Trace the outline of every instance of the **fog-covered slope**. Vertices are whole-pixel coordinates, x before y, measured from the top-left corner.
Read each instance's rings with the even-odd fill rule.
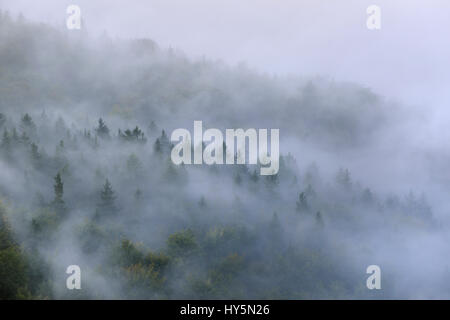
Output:
[[[85,33],[72,33],[10,17],[3,12],[0,18],[0,185],[1,206],[0,245],[0,298],[332,298],[442,298],[450,295],[446,254],[447,230],[436,210],[444,201],[428,181],[429,156],[412,138],[416,124],[427,119],[415,109],[391,102],[365,88],[324,78],[313,79],[278,77],[258,73],[243,66],[232,67],[210,60],[192,61],[176,50],[164,49],[148,39],[123,40],[91,37]],[[170,132],[178,127],[192,130],[193,120],[202,120],[207,128],[280,128],[280,172],[274,176],[260,176],[256,165],[175,166],[170,159]],[[74,263],[83,269],[83,291],[66,290],[66,267]],[[379,264],[383,272],[383,291],[366,290],[366,267]],[[389,175],[392,171],[411,172],[407,175]]]

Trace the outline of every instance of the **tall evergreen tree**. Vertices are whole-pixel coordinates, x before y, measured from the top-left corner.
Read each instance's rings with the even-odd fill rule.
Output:
[[[109,129],[106,124],[102,118],[101,117],[98,121],[98,126],[95,130],[98,136],[102,138],[108,138],[109,136]]]
[[[157,138],[154,145],[154,151],[157,153],[161,153],[162,149],[161,147],[161,143],[159,138]]]
[[[34,164],[37,164],[41,158],[41,155],[38,150],[38,146],[34,143],[31,144],[31,149],[30,154],[31,152],[31,158]]]
[[[14,240],[8,220],[6,216],[5,209],[0,201],[0,300],[7,299],[18,299],[27,287],[27,267],[23,253]]]
[[[115,205],[115,200],[116,198],[114,190],[112,188],[111,184],[107,178],[101,192],[100,193],[100,200],[96,213],[97,216],[112,215],[116,213],[117,209]]]
[[[54,178],[54,199],[52,205],[59,215],[60,214],[64,213],[65,209],[65,204],[63,199],[64,191],[64,184],[61,177],[61,174],[58,172],[56,176]]]
[[[20,129],[24,132],[25,132],[30,135],[35,133],[36,130],[36,126],[30,115],[27,113],[21,118]]]

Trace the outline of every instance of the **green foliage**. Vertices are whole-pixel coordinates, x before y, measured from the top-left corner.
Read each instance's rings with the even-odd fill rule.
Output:
[[[233,279],[237,274],[243,270],[244,264],[244,258],[235,253],[224,258],[222,262],[211,272],[211,277],[215,283],[219,282],[224,284]]]
[[[132,287],[136,287],[148,290],[148,289],[157,290],[162,288],[164,284],[165,280],[164,278],[160,276],[159,272],[154,269],[152,265],[145,266],[141,264],[135,264],[125,268],[126,276],[127,276],[128,286]]]
[[[26,265],[19,248],[15,246],[12,246],[7,248],[0,251],[0,299],[15,299],[19,298],[19,292],[25,287],[27,283],[26,274]]]
[[[14,241],[13,236],[6,214],[6,210],[0,201],[0,299],[18,299],[27,295],[27,291],[26,287],[28,283],[27,274],[27,265],[25,259],[21,250]]]
[[[77,235],[81,245],[82,250],[87,254],[95,253],[101,246],[107,244],[107,235],[105,231],[99,226],[92,221],[87,221],[79,226],[77,230]]]
[[[14,244],[10,226],[7,219],[5,210],[3,206],[0,201],[0,250],[6,249]]]
[[[113,261],[118,265],[122,267],[126,267],[144,262],[145,256],[144,250],[141,245],[136,245],[128,239],[123,239],[120,244],[120,246],[116,248],[113,254]]]
[[[156,253],[150,252],[145,256],[144,261],[144,265],[148,265],[152,266],[153,269],[158,271],[159,272],[164,271],[168,266],[170,262],[170,257],[162,253]]]
[[[157,291],[163,290],[165,282],[164,272],[170,262],[170,258],[162,253],[147,252],[142,244],[136,244],[127,239],[123,239],[120,243],[114,250],[112,254],[112,260],[115,266],[121,267],[121,273],[125,278],[125,284],[129,293],[128,297],[135,298],[151,297]]]
[[[61,219],[61,215],[54,210],[50,208],[43,208],[38,210],[36,214],[31,221],[31,230],[33,235],[38,239],[42,240],[49,239],[52,235],[57,229],[59,225]]]
[[[68,252],[83,253],[91,268],[88,275],[111,281],[109,289],[122,298],[324,298],[363,297],[360,287],[346,277],[349,259],[334,236],[340,232],[323,233],[336,226],[344,227],[363,239],[365,231],[361,211],[369,218],[371,234],[380,227],[398,230],[413,225],[419,232],[426,232],[433,222],[431,208],[425,197],[410,193],[405,198],[390,197],[386,200],[353,182],[348,168],[337,173],[334,185],[321,178],[317,166],[313,164],[300,175],[291,156],[281,156],[279,175],[261,177],[257,166],[219,167],[204,171],[205,181],[195,181],[195,186],[207,186],[208,200],[199,196],[206,191],[184,183],[193,170],[172,164],[169,155],[172,145],[168,135],[152,121],[149,127],[156,155],[150,154],[141,146],[147,139],[138,125],[111,137],[104,112],[116,105],[110,114],[134,115],[142,123],[149,123],[149,117],[156,117],[162,124],[173,125],[163,117],[168,115],[180,119],[210,112],[211,102],[216,106],[210,118],[219,121],[235,121],[233,101],[248,108],[248,115],[274,118],[273,111],[261,102],[273,103],[290,116],[274,119],[288,129],[284,132],[308,138],[310,144],[328,142],[327,147],[351,146],[373,133],[382,115],[378,98],[365,89],[353,88],[352,94],[334,89],[338,84],[321,86],[314,81],[298,85],[299,91],[287,94],[279,82],[237,71],[218,72],[214,64],[192,62],[169,55],[152,60],[153,50],[136,50],[142,59],[127,55],[126,46],[119,50],[108,50],[108,60],[87,46],[80,50],[72,50],[71,40],[54,29],[36,24],[20,27],[0,13],[0,31],[14,25],[12,36],[7,32],[0,32],[0,60],[4,62],[0,74],[0,127],[1,131],[0,156],[8,169],[0,187],[0,194],[7,194],[14,206],[20,207],[20,214],[10,215],[20,234],[14,235],[4,210],[0,205],[0,298],[34,298],[97,297],[93,288],[84,287],[81,294],[62,295],[55,289],[65,285],[54,275],[64,271],[52,269],[54,260],[61,259],[62,244],[69,244]],[[61,116],[54,124],[43,111],[41,118],[29,115],[29,105],[57,106],[60,114],[76,114],[67,125]],[[92,114],[81,115],[64,109],[81,105],[92,106]],[[52,200],[50,184],[40,190],[41,177],[51,177],[56,173]],[[77,214],[63,220],[60,212],[65,212],[65,200]],[[38,48],[39,67],[29,60],[28,54]],[[118,70],[124,75],[118,83],[106,78]],[[102,114],[92,134],[91,115]],[[41,200],[36,202],[26,200],[38,191],[42,191]],[[164,238],[166,230],[189,228]],[[71,75],[71,81],[63,81],[59,70]],[[147,242],[140,244],[127,240],[132,236]],[[210,173],[214,174],[214,184],[205,183]],[[235,203],[228,205],[216,200],[221,197]],[[123,160],[115,158],[118,153],[131,156]],[[101,191],[91,190],[92,178]],[[90,220],[95,209],[101,220]],[[47,155],[45,150],[54,150],[56,144],[56,155]],[[295,215],[295,210],[307,212],[311,215]],[[141,215],[128,214],[138,207]],[[228,185],[230,177],[239,187]],[[27,172],[23,180],[16,172]],[[107,176],[116,182],[114,190]],[[71,192],[64,192],[64,181]],[[232,201],[236,193],[241,200]],[[122,174],[125,166],[129,174]],[[141,182],[149,176],[148,183]]]
[[[167,241],[168,251],[171,256],[181,257],[186,256],[190,254],[197,248],[197,244],[194,233],[189,228],[188,230],[180,231],[170,235]]]
[[[66,210],[65,203],[63,199],[64,193],[64,184],[61,177],[61,174],[58,172],[56,176],[54,178],[55,183],[54,186],[54,201],[53,199],[52,205],[57,214],[62,215],[64,214]]]
[[[60,173],[57,173],[57,174],[54,179],[55,181],[54,188],[54,192],[55,196],[54,201],[56,203],[63,203],[64,187]]]

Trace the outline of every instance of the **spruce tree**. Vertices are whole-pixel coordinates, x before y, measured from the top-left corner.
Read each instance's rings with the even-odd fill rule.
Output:
[[[162,149],[161,147],[161,143],[159,138],[157,138],[154,145],[154,151],[157,153],[161,153]]]
[[[36,130],[36,126],[31,117],[27,112],[22,118],[21,121],[20,125],[20,129],[28,134],[32,135],[34,134]]]
[[[108,138],[109,136],[109,129],[101,117],[98,121],[98,127],[94,130],[98,133],[96,134],[102,138]]]
[[[52,203],[54,208],[57,212],[58,214],[62,214],[65,210],[65,204],[63,199],[64,191],[64,184],[61,177],[61,174],[58,172],[56,176],[54,178],[55,183],[54,186],[54,198],[53,203]]]
[[[111,215],[117,212],[117,209],[115,205],[115,200],[116,198],[114,190],[112,188],[111,184],[107,178],[106,180],[102,190],[100,194],[100,203],[98,204],[97,215]]]

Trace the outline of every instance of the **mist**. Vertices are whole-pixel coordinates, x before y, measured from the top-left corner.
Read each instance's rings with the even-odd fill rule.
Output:
[[[125,9],[120,1],[79,1],[86,29],[73,32],[64,28],[66,2],[47,1],[31,4],[24,1],[2,1],[0,21],[0,217],[0,270],[3,261],[14,261],[15,285],[1,279],[1,298],[64,299],[384,299],[441,299],[450,297],[448,249],[448,154],[445,129],[448,75],[444,75],[449,47],[435,28],[449,28],[444,13],[415,3],[380,1],[384,20],[379,34],[365,29],[365,2],[347,1],[343,6],[329,2],[289,1],[282,6],[272,1],[215,3],[170,1],[135,2]],[[174,165],[170,160],[171,132],[180,127],[191,131],[194,120],[202,120],[205,128],[276,128],[280,130],[280,170],[275,176],[259,176],[260,165]],[[67,291],[65,270],[70,265],[79,265],[83,273],[83,290]],[[382,290],[366,289],[366,267],[377,264],[382,269]],[[423,42],[407,35],[420,32]],[[432,8],[449,6],[439,0]],[[432,20],[433,26],[419,23]]]

